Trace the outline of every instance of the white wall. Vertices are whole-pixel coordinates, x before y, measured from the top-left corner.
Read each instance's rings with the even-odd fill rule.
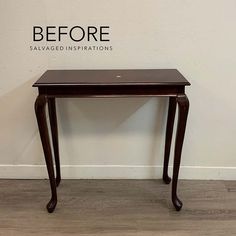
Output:
[[[113,0],[88,1],[44,0],[0,0],[0,25],[1,29],[0,46],[0,112],[0,178],[42,178],[47,176],[33,108],[33,104],[38,91],[30,86],[47,69],[146,68],[178,68],[193,85],[186,90],[190,100],[190,111],[182,159],[181,178],[216,179],[236,179],[236,150],[235,146],[236,124],[236,99],[234,95],[236,83],[236,27],[236,1],[232,0],[148,0],[144,1],[130,0],[121,1]],[[162,173],[161,166],[163,161],[164,135],[167,99],[162,98],[158,99],[138,98],[126,98],[124,99],[69,99],[57,100],[58,111],[62,172],[63,178],[159,178]],[[111,27],[111,43],[114,49],[110,52],[30,52],[29,47],[32,42],[32,25],[72,25],[105,24]]]

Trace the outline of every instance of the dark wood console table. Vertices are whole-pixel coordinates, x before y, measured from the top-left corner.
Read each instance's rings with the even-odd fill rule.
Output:
[[[191,85],[176,69],[148,69],[146,70],[47,70],[41,77],[32,87],[38,87],[39,94],[35,102],[35,110],[41,139],[51,188],[51,198],[47,206],[48,212],[53,212],[57,203],[57,191],[56,189],[59,184],[61,179],[60,168],[58,140],[58,133],[56,111],[55,98],[60,97],[118,97],[141,96],[162,96],[169,97],[169,104],[165,143],[164,163],[163,172],[163,181],[167,184],[171,183],[171,179],[168,175],[168,167],[171,142],[173,131],[173,127],[176,109],[176,104],[178,104],[179,111],[176,137],[175,144],[173,172],[172,189],[172,202],[178,212],[181,208],[182,204],[177,195],[177,185],[182,149],[189,106],[189,102],[185,92],[185,86]],[[56,178],[55,178],[50,140],[45,111],[45,104],[48,104],[49,115],[56,169]]]

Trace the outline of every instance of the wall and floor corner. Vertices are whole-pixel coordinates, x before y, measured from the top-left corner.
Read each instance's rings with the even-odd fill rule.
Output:
[[[47,175],[33,107],[37,91],[30,86],[46,69],[76,69],[151,68],[178,68],[193,85],[186,90],[190,100],[190,111],[182,158],[181,178],[190,179],[236,179],[236,157],[235,140],[236,128],[235,124],[236,116],[234,89],[236,85],[236,45],[235,14],[236,4],[234,0],[204,0],[195,1],[173,0],[154,0],[142,1],[128,0],[123,3],[114,0],[104,1],[71,1],[61,0],[46,1],[26,0],[22,1],[0,0],[0,23],[1,29],[0,48],[0,107],[1,111],[0,122],[0,178],[43,178]],[[162,171],[166,109],[167,101],[162,98],[157,99],[141,98],[126,98],[122,99],[70,99],[57,101],[62,171],[62,178],[160,178]],[[28,49],[32,39],[32,25],[57,25],[59,24],[70,25],[109,24],[111,31],[111,43],[114,50],[107,52],[33,52]]]

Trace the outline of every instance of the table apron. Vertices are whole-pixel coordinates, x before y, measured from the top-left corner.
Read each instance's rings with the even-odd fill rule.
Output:
[[[185,86],[163,86],[157,85],[159,86],[152,85],[148,86],[148,85],[143,86],[139,85],[133,86],[118,86],[120,85],[112,86],[89,86],[83,85],[85,86],[44,86],[38,87],[39,93],[41,95],[56,97],[109,97],[144,96],[176,96],[179,94],[185,94]]]

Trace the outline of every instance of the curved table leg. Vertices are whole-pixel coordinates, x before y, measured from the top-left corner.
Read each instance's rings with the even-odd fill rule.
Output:
[[[168,114],[166,131],[165,146],[164,160],[163,177],[163,181],[167,184],[171,183],[171,179],[168,174],[168,168],[171,145],[171,142],[172,138],[174,121],[175,117],[176,109],[176,97],[170,97],[169,99],[169,103]]]
[[[53,147],[55,160],[56,170],[56,185],[59,186],[61,180],[60,165],[59,151],[58,138],[58,132],[57,121],[56,110],[55,97],[50,97],[52,98],[48,98],[48,107],[50,124],[52,137]]]
[[[55,182],[53,163],[51,150],[50,141],[49,137],[47,124],[45,111],[45,107],[47,100],[47,99],[44,95],[39,95],[36,100],[35,103],[35,111],[37,119],[39,130],[40,135],[44,153],[48,173],[50,182],[51,190],[51,199],[47,205],[47,209],[49,213],[53,212],[56,206],[57,202],[56,181]]]
[[[173,174],[172,189],[172,201],[177,211],[181,210],[183,204],[180,200],[177,195],[177,186],[179,170],[180,165],[181,155],[184,137],[187,119],[189,107],[189,102],[187,96],[184,94],[177,96],[177,100],[179,111],[178,117],[178,121],[176,137],[175,145],[174,158]]]

